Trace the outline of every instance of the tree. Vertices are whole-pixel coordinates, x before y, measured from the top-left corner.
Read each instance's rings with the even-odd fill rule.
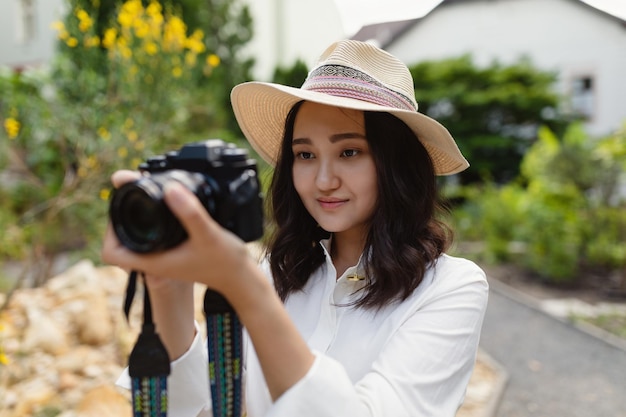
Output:
[[[278,67],[274,70],[272,82],[280,84],[295,87],[301,87],[308,74],[308,70],[306,64],[299,58],[292,67]]]
[[[491,179],[499,183],[506,182],[518,176],[520,160],[536,139],[539,126],[545,125],[561,133],[567,121],[558,113],[559,96],[552,89],[556,74],[535,69],[526,59],[508,67],[497,63],[484,68],[479,68],[473,64],[471,57],[466,56],[438,61],[427,61],[409,67],[415,81],[415,89],[420,111],[436,119],[448,128],[456,140],[461,150],[470,162],[470,168],[459,175],[461,182],[466,184]]]

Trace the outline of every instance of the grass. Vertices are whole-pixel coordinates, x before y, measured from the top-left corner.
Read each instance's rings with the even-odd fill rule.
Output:
[[[577,318],[613,334],[619,337],[626,339],[626,315],[620,314],[605,314],[595,317]]]

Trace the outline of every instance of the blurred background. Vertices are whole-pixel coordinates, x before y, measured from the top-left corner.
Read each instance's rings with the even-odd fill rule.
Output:
[[[119,168],[134,168],[149,156],[179,148],[183,143],[213,137],[247,146],[230,110],[229,93],[234,84],[253,79],[300,86],[318,55],[334,40],[350,38],[371,42],[404,60],[413,74],[419,110],[441,121],[451,132],[472,166],[465,172],[441,179],[442,193],[457,235],[453,253],[469,257],[486,267],[497,266],[546,287],[592,291],[597,297],[623,300],[626,295],[626,63],[626,4],[619,0],[446,0],[428,1],[286,0],[0,0],[0,372],[10,361],[9,320],[6,311],[14,294],[21,289],[43,287],[51,277],[83,259],[99,265],[100,240],[106,223],[111,173]],[[626,339],[626,319],[612,319],[610,331]],[[260,161],[264,179],[272,170]]]

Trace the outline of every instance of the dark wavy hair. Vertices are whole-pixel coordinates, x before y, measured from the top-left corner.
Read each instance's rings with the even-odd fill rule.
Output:
[[[406,299],[418,287],[427,269],[448,247],[452,239],[451,230],[437,218],[442,208],[438,202],[437,183],[432,161],[426,150],[411,129],[402,121],[389,113],[365,112],[365,131],[377,172],[378,199],[366,239],[364,252],[366,283],[354,305],[358,307],[379,309],[388,304]],[[310,277],[325,261],[323,250],[317,242],[324,237],[324,232],[305,208],[294,186],[292,174],[293,156],[291,144],[295,118],[302,101],[292,108],[286,120],[283,141],[270,187],[268,203],[275,227],[268,244],[270,266],[277,291],[283,302],[292,293],[302,289]]]

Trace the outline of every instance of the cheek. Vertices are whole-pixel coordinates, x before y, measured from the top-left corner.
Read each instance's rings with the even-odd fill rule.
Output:
[[[360,187],[359,185],[360,192],[365,198],[366,203],[369,208],[373,211],[377,204],[378,196],[378,184],[376,171],[372,163],[372,166],[362,172],[362,175],[356,176],[360,181]]]
[[[296,191],[302,200],[303,194],[306,190],[306,181],[307,175],[305,171],[301,167],[296,164],[292,168],[292,175],[294,187]]]
[[[366,200],[368,208],[373,212],[377,204],[378,197],[378,193],[377,184],[375,180],[364,185],[363,191],[367,196]]]

